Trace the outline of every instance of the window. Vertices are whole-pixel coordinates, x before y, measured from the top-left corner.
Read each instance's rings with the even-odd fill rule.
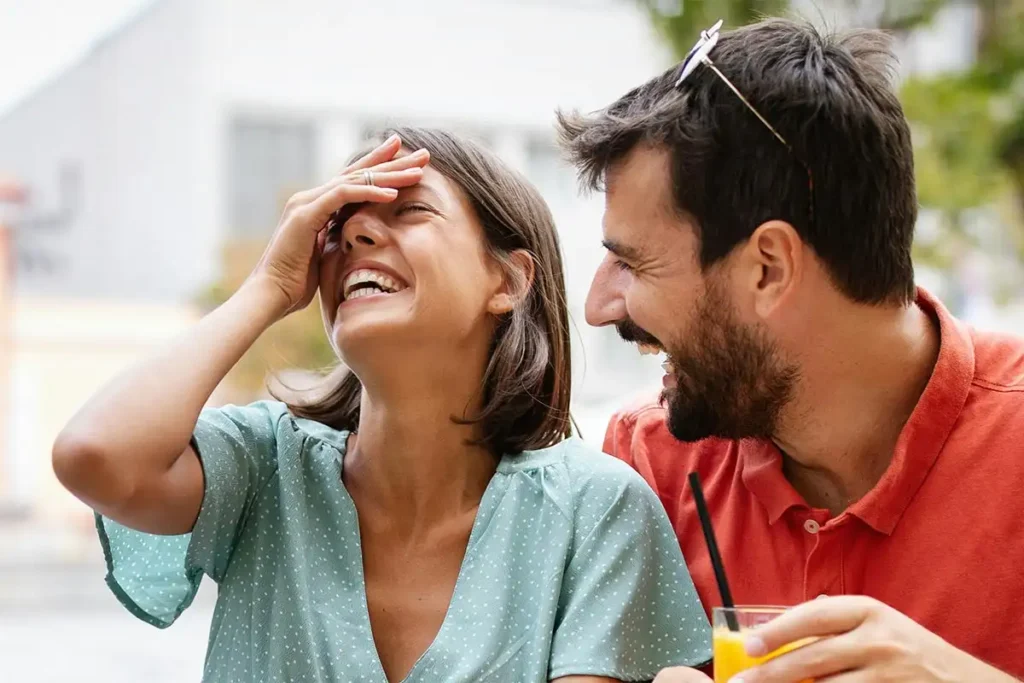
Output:
[[[268,236],[277,224],[283,205],[293,193],[316,185],[315,130],[311,123],[278,122],[239,120],[231,125],[228,142],[228,184],[230,196],[230,226],[233,236],[239,238],[254,238]]]

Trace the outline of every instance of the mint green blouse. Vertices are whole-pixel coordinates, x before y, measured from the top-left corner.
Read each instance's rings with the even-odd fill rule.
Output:
[[[666,515],[650,487],[625,464],[571,439],[548,449],[503,457],[482,498],[448,611],[438,634],[404,680],[408,683],[545,681],[568,675],[600,675],[628,681],[647,680],[669,665],[697,665],[710,660],[710,630]],[[281,403],[263,402],[203,411],[193,437],[205,471],[205,495],[193,533],[180,536],[151,536],[98,516],[97,525],[108,565],[107,585],[135,616],[158,627],[168,627],[193,600],[204,573],[219,585],[202,680],[217,683],[262,681],[385,683],[386,679],[374,646],[366,603],[357,511],[341,480],[347,435],[316,422],[293,417]]]

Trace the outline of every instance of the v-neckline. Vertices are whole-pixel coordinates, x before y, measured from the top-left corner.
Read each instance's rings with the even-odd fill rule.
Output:
[[[472,554],[498,506],[498,500],[491,502],[491,498],[502,496],[508,487],[498,488],[498,481],[507,481],[507,477],[499,477],[507,456],[502,456],[498,466],[488,483],[480,500],[453,590],[442,622],[430,643],[417,658],[407,673],[398,683],[414,683],[414,677],[425,664],[443,635],[460,598],[460,589],[471,566]],[[368,647],[381,683],[390,683],[384,668],[373,636],[372,622],[370,617],[358,510],[343,481],[344,463],[350,434],[345,434],[337,455],[338,481],[345,502],[350,506],[355,522],[354,529],[355,545],[360,560],[357,564],[357,578],[362,606],[360,617],[363,632],[368,641]]]

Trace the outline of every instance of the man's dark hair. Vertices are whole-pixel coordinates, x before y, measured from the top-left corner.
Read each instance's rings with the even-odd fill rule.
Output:
[[[866,29],[825,35],[809,24],[782,19],[769,19],[723,34],[709,58],[793,148],[783,145],[708,66],[701,65],[676,89],[677,66],[631,91],[605,109],[590,115],[558,112],[560,142],[579,170],[581,181],[592,189],[601,189],[608,170],[641,144],[669,150],[675,209],[694,221],[700,241],[700,263],[703,270],[724,258],[765,220],[778,219],[791,223],[827,267],[836,286],[850,298],[863,303],[906,303],[915,297],[911,247],[917,210],[910,131],[892,84],[896,66],[888,34]]]

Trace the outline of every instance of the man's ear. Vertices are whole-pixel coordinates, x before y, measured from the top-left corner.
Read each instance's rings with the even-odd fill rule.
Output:
[[[527,296],[533,283],[535,272],[535,262],[533,256],[527,250],[519,249],[510,253],[506,258],[502,259],[504,274],[502,286],[492,297],[488,304],[488,312],[494,315],[502,315],[511,311]]]
[[[783,221],[771,220],[760,225],[751,236],[744,250],[743,259],[746,285],[752,296],[757,313],[763,318],[769,317],[776,306],[792,289],[804,274],[804,243],[792,225]]]

